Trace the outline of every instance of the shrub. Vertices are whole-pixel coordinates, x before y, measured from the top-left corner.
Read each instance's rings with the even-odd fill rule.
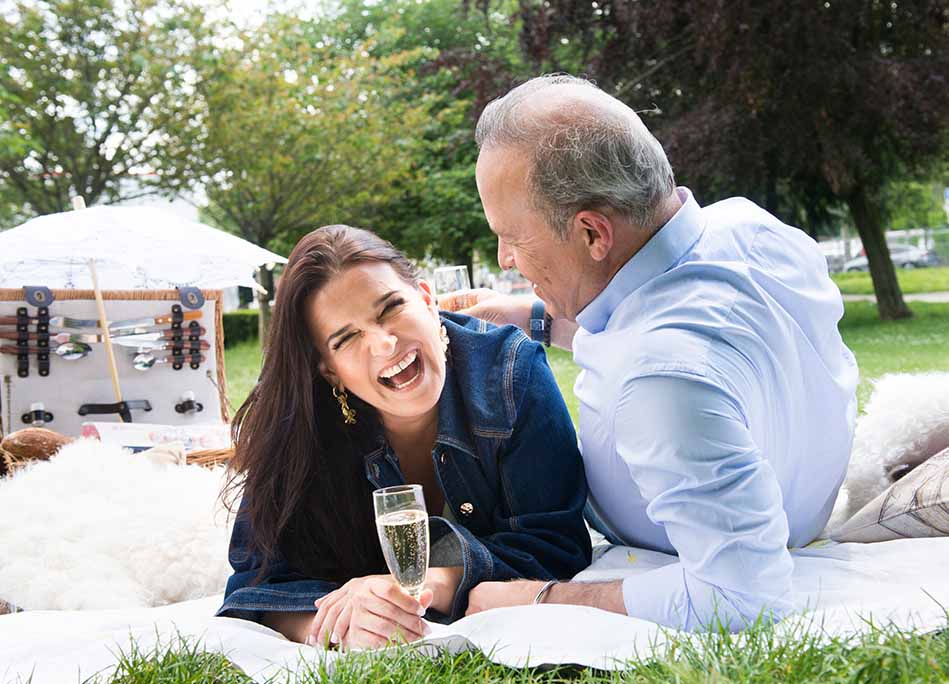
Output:
[[[230,312],[224,313],[223,318],[224,337],[225,347],[229,347],[246,340],[256,340],[258,337],[258,312],[255,310],[237,310]]]

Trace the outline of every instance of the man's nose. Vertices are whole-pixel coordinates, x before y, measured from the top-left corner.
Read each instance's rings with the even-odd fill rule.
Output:
[[[515,266],[515,262],[513,253],[503,240],[498,240],[498,252],[497,257],[500,268],[505,271],[513,269]]]
[[[381,327],[376,329],[369,331],[369,337],[370,351],[374,356],[385,357],[390,357],[395,350],[397,345],[397,337]]]

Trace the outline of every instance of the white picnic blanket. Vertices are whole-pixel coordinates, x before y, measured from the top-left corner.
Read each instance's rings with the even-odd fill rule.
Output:
[[[242,620],[209,617],[221,602],[218,596],[151,609],[58,612],[34,611],[0,617],[0,683],[32,680],[33,684],[81,681],[96,673],[107,673],[133,642],[146,653],[158,643],[170,644],[177,635],[202,642],[206,650],[222,653],[260,683],[281,672],[336,659],[338,655],[290,642],[271,630]],[[876,625],[892,624],[906,630],[930,631],[946,627],[949,598],[949,537],[865,544],[822,542],[794,551],[794,602],[803,614],[784,622],[798,629],[806,619],[809,629],[829,637],[853,634],[869,629],[869,619]],[[669,631],[647,622],[586,607],[545,605],[490,610],[444,627],[436,625],[422,648],[455,652],[478,648],[496,663],[517,667],[569,663],[610,670],[662,648]],[[675,561],[674,556],[623,547],[613,547],[578,577],[581,581],[627,577]]]

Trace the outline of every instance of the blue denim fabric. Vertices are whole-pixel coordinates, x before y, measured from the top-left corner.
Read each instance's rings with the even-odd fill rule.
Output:
[[[582,519],[587,489],[573,425],[542,348],[513,326],[496,327],[461,314],[441,313],[449,337],[451,358],[439,406],[438,434],[432,457],[438,481],[456,522],[430,515],[432,566],[463,566],[463,576],[448,616],[429,611],[428,619],[451,621],[464,616],[470,590],[480,582],[525,578],[543,579],[570,578],[589,564],[591,556],[590,536]],[[262,561],[247,552],[248,525],[239,511],[234,527],[229,556],[234,572],[227,584],[224,603],[216,614],[259,621],[263,611],[315,611],[313,601],[339,585],[297,573],[281,558],[272,559],[268,576],[260,584],[252,584]],[[384,444],[364,457],[366,479],[376,488],[405,483],[394,451]]]

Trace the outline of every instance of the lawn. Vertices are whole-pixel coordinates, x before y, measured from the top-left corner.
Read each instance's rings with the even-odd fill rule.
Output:
[[[898,279],[904,294],[911,294],[927,292],[940,292],[949,291],[949,267],[939,267],[911,269],[896,269]],[[855,294],[870,295],[874,294],[873,288],[869,273],[863,272],[833,274],[832,278],[837,284],[843,294]]]
[[[949,371],[949,304],[912,303],[911,307],[916,314],[914,318],[892,322],[882,322],[877,317],[875,304],[868,302],[848,302],[840,330],[846,343],[856,356],[861,373],[861,381],[858,391],[860,406],[864,405],[872,389],[872,381],[887,373],[898,372]],[[259,368],[259,352],[256,342],[246,342],[227,349],[226,358],[229,397],[235,408],[244,400],[255,382]],[[573,418],[577,422],[577,401],[573,393],[573,387],[578,371],[569,352],[552,348],[548,353],[548,358]]]
[[[402,650],[387,654],[359,654],[342,660],[330,675],[318,669],[306,671],[293,678],[287,675],[270,680],[277,684],[355,683],[394,684],[413,682],[428,684],[472,683],[492,684],[706,684],[713,682],[796,684],[858,684],[946,682],[949,678],[949,630],[930,635],[910,635],[891,630],[874,630],[859,638],[820,640],[819,636],[806,634],[780,641],[772,628],[756,628],[740,636],[709,634],[677,639],[650,658],[628,664],[627,670],[612,673],[574,667],[517,670],[497,665],[476,651],[430,658]],[[130,653],[107,681],[113,684],[252,684],[250,679],[230,664],[222,655],[203,653],[193,643],[174,642],[157,651]]]

